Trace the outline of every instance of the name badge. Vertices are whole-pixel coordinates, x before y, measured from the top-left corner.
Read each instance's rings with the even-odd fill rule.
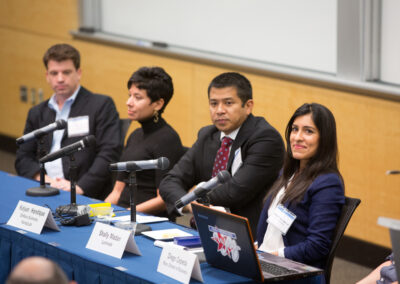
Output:
[[[281,231],[282,235],[286,235],[287,232],[290,227],[296,218],[296,215],[294,214],[289,210],[281,204],[279,204],[275,209],[272,215],[268,217],[267,221],[270,225],[271,224]]]
[[[197,280],[203,282],[199,261],[196,254],[181,249],[175,247],[177,246],[167,244],[163,248],[158,264],[157,271],[182,283],[189,283],[192,277]]]
[[[68,121],[68,137],[71,138],[71,137],[84,136],[89,134],[89,116],[80,116],[78,117],[69,118]]]
[[[86,248],[105,254],[121,259],[124,251],[127,251],[137,255],[142,255],[134,239],[133,235],[131,231],[122,229],[98,222],[97,221],[88,242]]]
[[[40,234],[43,228],[44,227],[48,227],[56,231],[60,231],[51,213],[49,208],[44,207],[22,201],[19,201],[12,215],[6,224],[14,227],[38,234]]]

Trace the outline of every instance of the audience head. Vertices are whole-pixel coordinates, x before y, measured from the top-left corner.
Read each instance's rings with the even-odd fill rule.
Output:
[[[54,60],[52,61],[60,62],[68,60],[71,60],[76,70],[80,69],[80,56],[79,51],[72,46],[68,44],[56,44],[49,48],[46,52],[43,58],[43,62],[47,70],[49,61]]]
[[[139,94],[139,93],[149,99],[149,105],[155,108],[153,109],[159,113],[162,113],[173,95],[173,86],[172,79],[168,73],[166,73],[164,69],[160,67],[142,67],[133,73],[127,83],[128,88],[130,93],[130,98],[127,103],[128,105],[128,112],[129,114],[129,102],[131,99],[135,99],[135,93]],[[147,117],[141,117],[140,115],[139,119],[133,119],[138,120],[144,119]],[[136,104],[133,100],[130,104]]]
[[[246,77],[238,73],[232,72],[228,72],[219,75],[212,80],[208,88],[208,94],[211,119],[218,130],[228,134],[240,127],[251,113],[253,107],[252,92],[252,88],[250,83]]]
[[[6,284],[63,284],[69,283],[67,278],[65,274],[57,264],[43,257],[33,256],[24,259],[17,264],[12,271],[9,276],[7,280]]]

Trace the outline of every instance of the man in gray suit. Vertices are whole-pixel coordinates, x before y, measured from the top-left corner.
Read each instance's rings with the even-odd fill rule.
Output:
[[[247,78],[238,73],[231,72],[221,74],[211,81],[208,90],[210,113],[213,124],[200,129],[197,140],[181,159],[167,175],[160,184],[160,193],[167,205],[168,212],[172,220],[180,213],[175,207],[175,202],[183,196],[194,186],[203,181],[207,181],[219,171],[225,169],[230,172],[231,178],[225,183],[220,185],[207,195],[207,199],[211,205],[229,208],[231,212],[248,218],[253,232],[255,232],[259,216],[262,209],[263,199],[267,191],[277,177],[283,161],[284,144],[280,135],[263,117],[256,117],[251,114],[253,106],[252,91],[251,85]],[[227,163],[223,164],[226,158]]]

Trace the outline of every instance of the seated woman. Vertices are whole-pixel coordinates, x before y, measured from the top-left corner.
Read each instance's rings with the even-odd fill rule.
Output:
[[[161,157],[165,157],[169,159],[170,165],[168,170],[148,170],[138,171],[136,175],[137,189],[138,189],[136,198],[137,202],[136,210],[155,215],[165,215],[165,206],[164,202],[158,193],[158,186],[164,174],[179,160],[183,153],[183,147],[179,136],[176,132],[161,116],[165,108],[173,95],[173,86],[171,77],[160,67],[142,67],[132,74],[127,84],[129,91],[129,97],[127,101],[128,111],[128,116],[132,121],[137,121],[141,124],[141,128],[136,129],[129,137],[121,157],[121,161],[132,161],[157,159]],[[104,201],[124,207],[130,207],[130,193],[127,185],[129,173],[124,172],[119,172],[117,176],[117,180],[112,191]]]
[[[257,229],[257,240],[260,250],[264,251],[317,267],[324,268],[328,256],[335,227],[345,200],[343,180],[337,166],[337,159],[338,155],[335,120],[333,114],[325,107],[319,104],[313,103],[303,105],[297,109],[291,118],[286,128],[286,140],[287,146],[282,173],[267,195],[263,210],[260,217]]]

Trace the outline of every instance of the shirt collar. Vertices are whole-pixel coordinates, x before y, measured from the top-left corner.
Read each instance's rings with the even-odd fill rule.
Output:
[[[53,109],[56,110],[58,110],[58,105],[55,96],[55,94],[53,94],[49,101],[48,105]],[[75,92],[64,102],[71,102],[71,106],[73,102],[74,102],[81,87],[80,85],[79,85]]]
[[[232,139],[233,140],[235,140],[238,133],[241,127],[240,125],[240,127],[236,129],[230,133],[229,134],[225,134],[225,133],[221,131],[220,138],[221,142],[223,138],[224,137],[228,137]]]

